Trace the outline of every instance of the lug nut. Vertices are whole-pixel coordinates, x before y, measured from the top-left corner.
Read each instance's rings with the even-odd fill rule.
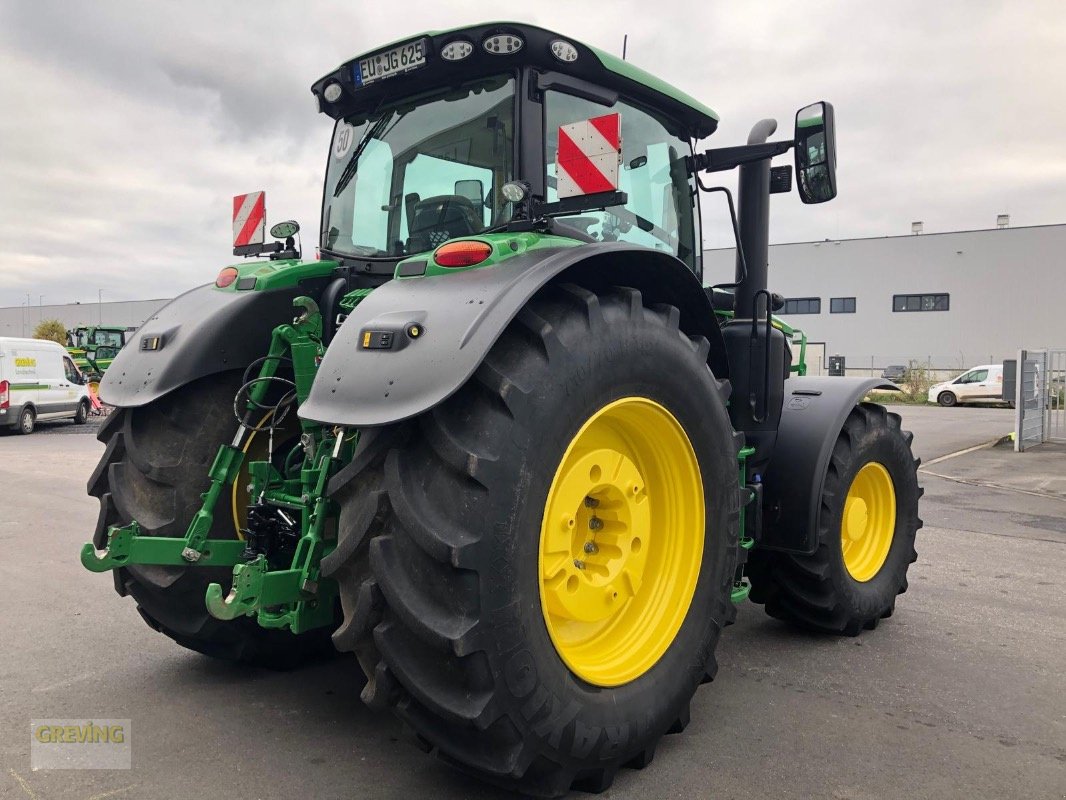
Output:
[[[598,548],[595,543],[591,541],[587,541],[584,545],[583,549],[585,553],[589,554],[593,554],[598,552]]]
[[[592,517],[589,521],[589,528],[594,531],[599,530],[603,528],[603,521],[596,517]]]
[[[595,498],[590,496],[586,496],[584,500],[584,505],[588,508],[595,508],[599,506],[600,502],[599,500]]]
[[[576,569],[583,570],[585,567],[585,563],[579,559],[575,559],[573,563]]]

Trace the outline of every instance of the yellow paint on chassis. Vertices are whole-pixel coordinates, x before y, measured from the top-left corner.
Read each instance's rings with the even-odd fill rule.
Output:
[[[698,460],[688,436],[676,418],[662,405],[644,397],[626,397],[605,405],[584,423],[567,447],[547,495],[540,539],[539,572],[541,606],[547,629],[558,654],[574,674],[592,685],[611,687],[631,682],[650,670],[670,647],[687,615],[695,591],[704,550],[705,502]]]
[[[890,475],[885,467],[877,462],[868,462],[858,471],[848,491],[841,519],[841,548],[844,564],[852,578],[860,582],[867,582],[876,576],[885,563],[893,541],[896,519],[896,501],[895,488]]]

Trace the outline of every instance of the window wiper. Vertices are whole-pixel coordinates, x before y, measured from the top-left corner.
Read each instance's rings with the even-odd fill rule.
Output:
[[[389,121],[392,111],[378,118],[360,140],[340,176],[333,197],[338,197],[353,179],[357,171],[359,158],[372,139],[377,138],[381,133]]]

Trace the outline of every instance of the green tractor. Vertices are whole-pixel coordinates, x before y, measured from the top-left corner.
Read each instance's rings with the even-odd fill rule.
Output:
[[[716,675],[716,642],[748,595],[773,616],[808,630],[853,636],[891,615],[914,559],[920,491],[910,442],[898,416],[863,400],[880,379],[806,377],[802,335],[773,317],[783,300],[768,289],[769,195],[791,190],[793,165],[771,166],[771,158],[793,151],[798,192],[806,204],[836,196],[833,107],[820,101],[798,111],[793,139],[773,140],[774,120],[756,123],[745,145],[698,151],[692,145],[716,131],[717,114],[692,97],[617,58],[564,36],[526,24],[492,23],[415,36],[347,62],[312,86],[321,111],[336,121],[327,161],[317,260],[300,259],[294,222],[274,226],[272,243],[243,242],[235,253],[270,257],[225,267],[215,281],[176,298],[143,326],[103,379],[101,394],[116,409],[99,433],[107,449],[87,488],[102,504],[95,536],[80,555],[87,569],[112,572],[119,595],[131,595],[148,624],[186,647],[220,658],[284,667],[336,650],[351,654],[367,705],[395,710],[428,752],[498,785],[541,796],[608,788],[619,767],[649,764],[661,736],[685,728],[694,691]],[[738,241],[736,275],[705,289],[700,246],[699,192],[721,194]],[[739,199],[707,176],[739,168]]]
[[[67,349],[78,368],[88,378],[90,389],[96,394],[100,380],[119,352],[130,339],[134,329],[121,326],[99,326],[79,326],[67,332]]]

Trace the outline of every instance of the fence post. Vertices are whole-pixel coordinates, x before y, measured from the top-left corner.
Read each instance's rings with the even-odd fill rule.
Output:
[[[1015,387],[1015,425],[1014,448],[1015,453],[1022,452],[1023,397],[1024,370],[1025,352],[1024,348],[1018,351],[1017,361]]]

